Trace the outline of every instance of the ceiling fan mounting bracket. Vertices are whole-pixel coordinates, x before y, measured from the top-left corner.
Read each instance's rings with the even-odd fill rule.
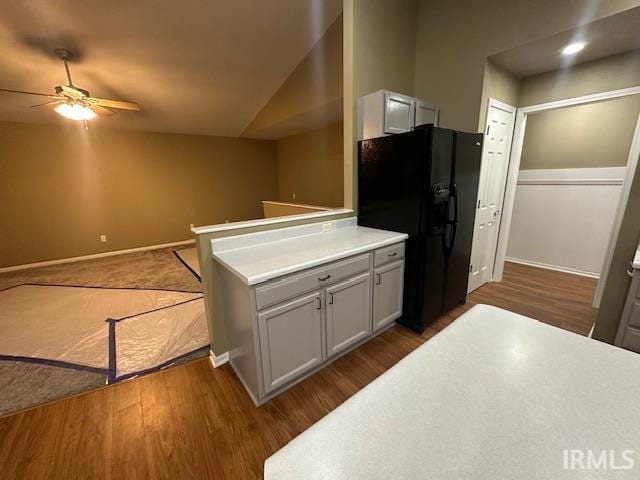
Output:
[[[55,55],[59,58],[64,61],[70,61],[74,58],[73,54],[70,50],[62,48],[56,48],[54,51]]]

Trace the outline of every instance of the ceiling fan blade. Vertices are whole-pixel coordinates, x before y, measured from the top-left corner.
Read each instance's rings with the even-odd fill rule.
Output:
[[[102,107],[98,105],[90,105],[89,108],[93,111],[100,116],[110,116],[114,114],[115,113],[106,108]]]
[[[43,93],[24,91],[16,90],[4,89],[0,89],[0,92],[14,93],[23,94],[42,96],[43,96],[51,98],[60,98],[60,97],[56,95]]]
[[[77,99],[81,99],[86,97],[86,95],[81,91],[73,87],[68,86],[64,85],[59,86],[65,94],[72,98]]]
[[[31,104],[30,108],[35,108],[43,106],[51,105],[55,104],[62,103],[65,101],[63,100],[53,100],[51,101],[45,102],[40,104],[32,105]]]
[[[92,103],[102,106],[107,107],[127,110],[134,111],[140,111],[140,107],[137,103],[117,100],[103,99],[90,97],[92,98],[87,99]]]

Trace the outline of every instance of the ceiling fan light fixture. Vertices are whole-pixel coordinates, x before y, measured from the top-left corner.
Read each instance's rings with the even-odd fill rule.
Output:
[[[92,110],[87,106],[77,103],[62,103],[54,109],[57,113],[66,118],[79,121],[83,121],[90,120],[96,117],[98,115]]]

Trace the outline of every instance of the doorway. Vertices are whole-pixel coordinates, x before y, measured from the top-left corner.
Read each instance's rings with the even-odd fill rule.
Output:
[[[527,121],[530,115],[623,98],[640,93],[640,86],[531,106],[518,109],[494,99],[489,99],[480,180],[468,291],[473,291],[488,282],[502,280],[505,261],[509,261],[590,276],[598,280],[592,306],[598,308],[624,211],[640,153],[640,115],[635,120],[635,127],[625,167],[590,169],[588,176],[578,172],[578,178],[562,178],[576,175],[575,171],[557,170],[551,175],[548,170],[543,176],[559,178],[536,178],[536,174],[531,171],[521,171],[521,166]],[[606,243],[604,254],[597,267],[583,270],[532,261],[519,261],[508,255],[509,240],[512,235],[512,224],[522,224],[522,218],[513,218],[518,185],[531,185],[620,186],[608,192],[609,197],[614,196],[605,206],[611,217],[611,223],[604,221],[598,230],[596,239]],[[584,198],[601,207],[603,203],[593,198]],[[558,209],[562,207],[562,192],[556,200],[560,202]],[[553,205],[553,197],[544,199]],[[529,241],[534,244],[537,240],[532,236]],[[581,190],[580,195],[591,194]],[[602,119],[593,118],[594,123]],[[555,189],[555,197],[560,189]],[[544,230],[536,233],[542,235]]]
[[[497,248],[493,271],[493,281],[501,281],[505,262],[508,257],[508,249],[514,222],[514,210],[519,179],[523,182],[520,169],[523,153],[527,120],[532,115],[573,107],[600,103],[640,94],[640,86],[634,87],[519,108],[516,113],[516,117],[509,171],[507,175],[502,220],[499,231]],[[634,119],[634,127],[624,171],[617,175],[611,171],[595,176],[562,180],[547,180],[546,183],[560,185],[573,183],[577,185],[620,185],[620,190],[610,207],[611,225],[606,233],[606,247],[602,264],[597,273],[598,282],[594,298],[593,306],[597,308],[603,291],[627,200],[640,153],[640,116],[636,113]],[[594,118],[591,122],[597,122],[602,119]],[[593,234],[593,232],[584,231],[585,235]],[[586,242],[590,239],[585,236],[582,242]],[[607,128],[616,128],[612,124]],[[574,202],[581,201],[573,197]],[[569,135],[565,141],[570,141]],[[577,271],[572,273],[586,273]],[[558,208],[563,206],[559,203]],[[541,230],[540,235],[545,233]],[[550,265],[539,265],[545,267]]]

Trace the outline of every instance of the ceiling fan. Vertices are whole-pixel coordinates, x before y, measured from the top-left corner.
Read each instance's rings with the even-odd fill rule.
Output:
[[[14,93],[41,96],[51,99],[47,102],[31,106],[32,109],[44,106],[55,106],[54,110],[59,114],[67,118],[75,120],[86,121],[99,116],[109,116],[115,114],[111,109],[120,109],[134,111],[140,111],[140,106],[134,102],[106,99],[91,97],[88,91],[77,87],[73,84],[68,64],[73,58],[73,53],[66,49],[59,48],[54,50],[55,55],[63,61],[69,85],[59,85],[54,87],[55,94],[51,94],[7,89],[0,89],[0,92]]]

